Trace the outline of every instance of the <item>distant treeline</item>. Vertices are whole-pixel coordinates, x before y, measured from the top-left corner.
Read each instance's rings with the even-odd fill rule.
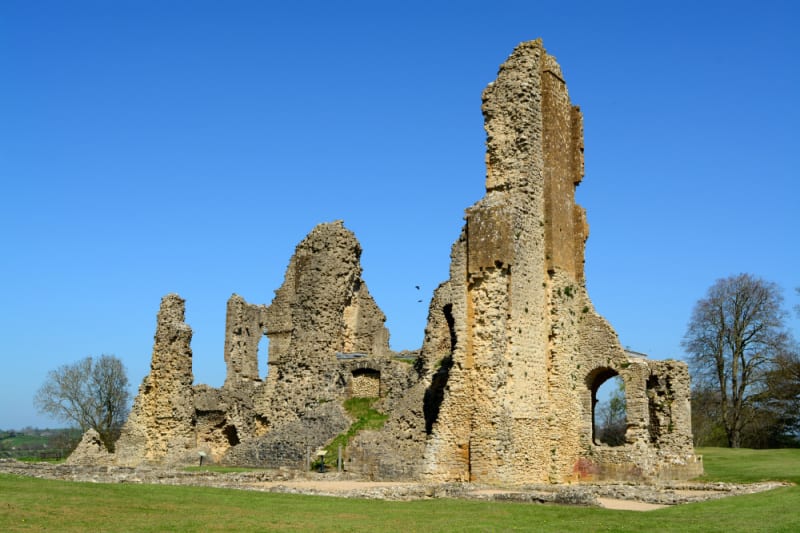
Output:
[[[65,459],[74,449],[81,437],[81,431],[73,428],[43,429],[27,427],[20,430],[0,430],[0,458],[8,458],[34,460]]]

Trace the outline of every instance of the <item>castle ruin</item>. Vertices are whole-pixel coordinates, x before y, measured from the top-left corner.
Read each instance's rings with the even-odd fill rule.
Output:
[[[597,479],[645,480],[695,477],[702,472],[702,464],[693,451],[690,418],[689,374],[684,362],[655,361],[625,352],[611,326],[595,310],[584,286],[584,247],[589,230],[584,210],[575,203],[574,193],[583,176],[583,132],[581,110],[571,104],[560,68],[538,40],[520,44],[500,68],[497,79],[484,90],[482,107],[487,135],[486,195],[466,211],[464,228],[452,248],[450,276],[432,295],[424,341],[412,365],[390,350],[384,316],[361,279],[360,247],[354,235],[339,222],[318,225],[297,247],[271,305],[255,305],[234,294],[227,304],[225,354],[227,376],[221,388],[193,384],[191,330],[184,320],[184,301],[175,294],[164,297],[159,310],[150,373],[144,380],[110,461],[120,465],[159,464],[195,464],[199,453],[219,463],[269,467],[303,467],[309,447],[323,446],[351,425],[341,402],[353,396],[379,397],[379,409],[390,416],[381,430],[359,432],[347,447],[346,469],[374,479],[421,479],[434,482],[551,483]],[[627,404],[627,427],[622,446],[608,446],[595,439],[594,414],[598,387],[615,375],[623,380]],[[267,377],[258,373],[258,342],[264,334],[270,339]]]

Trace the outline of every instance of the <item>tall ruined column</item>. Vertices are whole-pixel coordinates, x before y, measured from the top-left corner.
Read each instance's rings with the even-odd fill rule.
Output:
[[[482,107],[487,135],[486,197],[467,210],[465,232],[453,248],[450,283],[456,341],[448,387],[426,453],[425,473],[437,480],[466,479],[481,481],[514,481],[518,467],[518,437],[532,442],[527,453],[536,455],[541,437],[532,433],[530,421],[544,417],[547,399],[540,388],[546,381],[548,326],[545,236],[545,138],[542,89],[546,54],[539,41],[521,44],[501,67],[497,79],[484,90]],[[538,464],[528,476],[538,480],[546,476],[546,464]]]
[[[467,210],[464,232],[453,248],[449,285],[452,301],[443,303],[452,311],[455,346],[447,386],[425,450],[424,473],[431,479],[494,482],[551,482],[584,477],[587,464],[611,477],[661,474],[664,464],[692,463],[691,450],[687,449],[686,408],[667,411],[665,401],[650,400],[652,415],[647,415],[645,391],[654,398],[665,395],[656,377],[646,378],[641,361],[629,359],[610,325],[595,311],[585,287],[584,246],[588,231],[584,210],[575,203],[575,188],[583,178],[583,131],[581,111],[571,104],[560,67],[539,40],[520,44],[500,68],[496,79],[484,90],[482,107],[487,135],[486,196]],[[615,450],[594,441],[592,421],[593,401],[603,379],[619,374],[632,396],[625,445]],[[678,423],[680,438],[668,439],[648,425],[648,417],[662,426]],[[676,376],[684,364],[671,362]],[[698,469],[689,467],[682,474],[691,476]],[[660,365],[652,365],[653,372],[662,372]]]
[[[143,380],[129,417],[124,426],[116,448],[117,461],[121,464],[138,464],[142,462],[160,462],[166,460],[180,460],[195,446],[193,393],[192,353],[190,345],[193,330],[184,322],[184,300],[176,294],[169,294],[162,299],[157,321],[150,373]]]

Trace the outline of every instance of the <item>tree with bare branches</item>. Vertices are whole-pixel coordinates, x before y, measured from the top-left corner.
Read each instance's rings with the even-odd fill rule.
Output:
[[[128,389],[128,380],[125,368],[121,361],[113,355],[102,355],[95,360],[90,356],[70,365],[65,365],[49,372],[45,381],[36,394],[34,402],[39,411],[59,419],[77,424],[83,432],[91,428],[97,431],[107,448],[112,451],[122,425],[126,419],[129,407],[130,393]]]
[[[718,402],[720,422],[724,428],[729,447],[740,448],[743,429],[752,424],[758,412],[757,406],[763,399],[769,373],[774,368],[779,356],[787,352],[790,338],[784,326],[785,313],[782,309],[783,298],[777,285],[745,273],[718,280],[709,290],[706,297],[697,302],[682,344],[689,355],[689,362],[697,388],[714,391]]]

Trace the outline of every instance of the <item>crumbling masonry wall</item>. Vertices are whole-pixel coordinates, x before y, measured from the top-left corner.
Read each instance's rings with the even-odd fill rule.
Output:
[[[293,467],[302,464],[307,446],[320,447],[351,424],[340,403],[352,394],[382,396],[388,404],[398,399],[415,375],[410,365],[393,360],[384,315],[375,303],[361,277],[360,246],[354,235],[339,221],[318,225],[297,247],[287,269],[285,278],[271,305],[254,305],[234,293],[227,303],[224,355],[228,373],[222,388],[193,384],[190,349],[191,329],[184,321],[184,302],[177,294],[164,297],[158,316],[151,371],[143,383],[117,446],[116,461],[122,464],[159,463],[195,463],[200,452],[213,461]],[[271,369],[265,380],[259,375],[258,346],[263,334],[270,338],[268,363]],[[357,352],[362,358],[356,365],[337,359],[337,354]]]
[[[235,294],[227,301],[225,339],[225,359],[227,370],[225,384],[226,388],[236,387],[241,381],[254,381],[259,380],[258,360],[258,345],[261,338],[266,332],[267,307],[262,305],[250,305],[240,296]]]
[[[561,69],[538,40],[518,45],[483,94],[486,141],[486,195],[466,211],[464,228],[452,247],[449,278],[436,289],[430,303],[424,342],[412,366],[390,351],[384,316],[362,280],[359,243],[340,221],[318,225],[298,244],[286,270],[284,281],[269,305],[250,304],[235,293],[227,303],[224,356],[228,372],[222,388],[192,384],[190,328],[184,321],[184,302],[177,294],[164,297],[159,311],[150,373],[144,380],[114,454],[108,457],[96,449],[96,440],[88,434],[74,460],[124,464],[196,462],[197,454],[228,464],[303,468],[309,450],[325,445],[351,424],[342,402],[352,396],[377,397],[377,407],[390,416],[382,430],[360,432],[347,447],[346,469],[374,479],[422,478],[433,481],[474,481],[498,483],[560,482],[593,479],[693,478],[703,470],[692,449],[688,370],[684,362],[651,360],[624,351],[613,328],[596,312],[585,288],[584,249],[588,233],[585,211],[575,203],[575,190],[584,175],[582,114],[571,102]],[[623,445],[609,447],[598,441],[593,417],[599,386],[614,375],[623,379],[627,403],[627,428]],[[258,346],[263,334],[269,338],[268,374],[260,376]]]
[[[688,410],[688,376],[682,363],[639,360],[626,356],[613,329],[596,313],[585,289],[583,258],[588,229],[583,209],[574,202],[574,190],[583,177],[582,117],[578,108],[571,105],[560,68],[538,41],[521,44],[499,69],[498,78],[484,90],[483,107],[487,137],[486,196],[467,211],[465,229],[452,252],[450,287],[455,336],[452,365],[438,415],[425,449],[424,476],[436,481],[549,482],[604,477],[695,476],[701,469],[692,449]],[[612,449],[594,442],[592,416],[596,390],[606,377],[619,374],[625,382],[629,407],[626,445]]]
[[[122,429],[120,438],[116,444],[116,458],[119,464],[126,465],[138,464],[142,462],[159,462],[164,460],[181,461],[195,446],[194,421],[192,357],[191,346],[192,330],[185,322],[185,301],[176,294],[169,294],[162,299],[158,315],[150,373],[144,378],[128,419]]]

